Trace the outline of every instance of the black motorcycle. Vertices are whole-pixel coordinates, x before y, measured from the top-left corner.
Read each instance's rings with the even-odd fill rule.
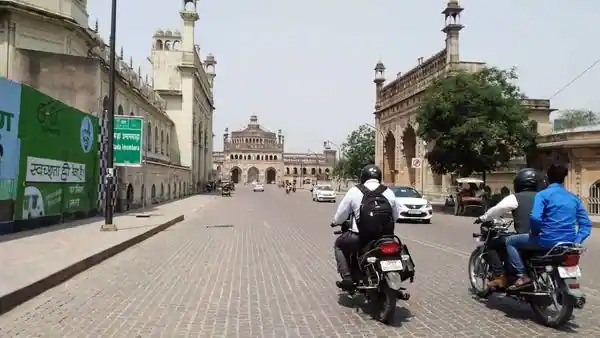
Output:
[[[358,253],[353,253],[350,257],[349,263],[351,268],[354,286],[351,290],[347,291],[350,296],[354,296],[357,292],[365,295],[370,304],[372,317],[380,322],[388,324],[394,316],[397,299],[408,301],[411,294],[405,292],[406,288],[402,287],[401,283],[407,280],[414,281],[415,271],[415,265],[406,245],[405,246],[396,235],[382,237],[369,243]],[[345,222],[341,231],[333,231],[337,235],[349,230],[349,222]],[[331,225],[334,227],[339,225]]]
[[[468,266],[469,280],[473,291],[477,296],[487,298],[494,292],[500,292],[517,300],[529,303],[537,319],[545,325],[554,328],[561,327],[571,319],[574,308],[582,309],[587,301],[580,288],[579,279],[581,272],[578,265],[581,254],[586,250],[580,245],[575,243],[558,243],[550,249],[538,250],[520,250],[526,268],[526,272],[533,282],[529,287],[520,288],[516,290],[504,289],[489,290],[486,283],[493,277],[487,255],[489,245],[491,241],[500,237],[514,234],[508,230],[514,222],[501,219],[491,221],[482,223],[480,227],[480,232],[471,234],[476,241],[477,246],[470,257]],[[505,253],[501,253],[501,257],[504,261],[505,269],[508,273],[508,281],[510,285],[517,279],[509,264]]]

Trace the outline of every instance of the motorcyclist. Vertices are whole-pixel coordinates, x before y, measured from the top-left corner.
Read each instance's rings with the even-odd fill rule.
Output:
[[[567,167],[561,164],[551,164],[547,172],[548,187],[536,195],[530,215],[531,232],[510,236],[506,242],[509,261],[516,272],[518,278],[511,289],[518,289],[529,285],[532,281],[525,273],[525,268],[519,250],[524,248],[533,249],[548,249],[560,242],[576,243],[580,244],[590,235],[592,223],[580,199],[575,195],[567,190],[563,185],[568,172]]]
[[[527,234],[530,228],[529,219],[535,196],[538,191],[544,188],[542,179],[535,169],[529,168],[525,168],[518,171],[513,181],[514,194],[510,194],[503,198],[500,202],[490,209],[476,220],[476,224],[495,219],[511,211],[513,217],[515,230],[519,234]],[[499,237],[491,241],[488,250],[488,262],[492,268],[493,278],[486,286],[491,289],[502,288],[507,286],[505,271],[500,254],[506,252],[506,241],[507,237]]]
[[[350,218],[351,223],[350,228],[343,232],[336,240],[334,246],[334,253],[337,264],[337,269],[343,280],[336,282],[338,287],[344,290],[348,290],[352,288],[354,283],[352,279],[351,272],[348,262],[348,258],[351,253],[359,251],[368,240],[364,238],[359,237],[359,228],[360,222],[359,217],[364,195],[361,189],[367,189],[373,192],[381,186],[386,189],[381,193],[389,202],[393,212],[391,216],[393,217],[391,227],[393,228],[395,220],[399,219],[399,207],[396,203],[395,198],[395,194],[389,189],[382,185],[382,172],[376,165],[367,165],[362,170],[360,176],[360,184],[349,189],[343,198],[339,205],[336,213],[333,218],[332,225],[340,225]]]

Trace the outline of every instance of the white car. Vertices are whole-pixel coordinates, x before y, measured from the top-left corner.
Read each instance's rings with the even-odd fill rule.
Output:
[[[394,193],[396,197],[396,203],[400,204],[400,220],[417,220],[423,223],[431,223],[433,212],[432,204],[424,198],[421,194],[412,187],[404,186],[389,187]]]
[[[264,192],[264,185],[260,183],[256,183],[255,185],[254,183],[253,190],[255,192]]]
[[[312,199],[317,202],[326,201],[335,203],[336,201],[336,193],[334,189],[330,186],[328,185],[319,185],[315,186],[312,192]]]

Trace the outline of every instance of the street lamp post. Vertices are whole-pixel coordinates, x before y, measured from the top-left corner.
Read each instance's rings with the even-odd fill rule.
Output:
[[[337,161],[340,161],[341,159],[341,148],[335,143],[329,140],[325,140],[324,143],[324,147],[327,148],[328,146],[332,146],[336,148],[337,152]]]
[[[365,125],[366,125],[376,131],[381,135],[382,145],[382,161],[383,173],[383,178],[384,182],[386,180],[385,173],[387,168],[386,167],[385,159],[386,157],[385,137],[385,136],[381,130],[370,124],[366,123]]]
[[[106,181],[105,208],[105,223],[100,230],[107,231],[116,231],[117,229],[113,222],[113,211],[114,175],[113,147],[115,96],[116,66],[116,20],[117,0],[112,0],[111,17],[111,30],[109,43],[110,47],[109,64],[109,105],[107,115],[107,131],[105,140],[106,142],[106,156],[107,172],[105,177]]]

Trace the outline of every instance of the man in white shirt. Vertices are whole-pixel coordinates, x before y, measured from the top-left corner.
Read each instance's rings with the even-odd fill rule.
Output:
[[[351,253],[360,251],[364,242],[359,236],[359,222],[361,207],[364,195],[361,189],[366,189],[372,192],[381,191],[381,195],[388,201],[391,208],[391,230],[389,224],[387,229],[393,233],[394,222],[399,218],[399,206],[396,202],[395,195],[391,189],[387,188],[381,184],[382,176],[381,170],[375,165],[367,165],[362,169],[360,179],[360,184],[354,187],[350,188],[340,203],[336,213],[333,218],[332,225],[340,225],[350,218],[350,228],[343,232],[335,241],[334,250],[338,270],[343,280],[336,283],[341,289],[347,290],[353,287],[354,283],[352,279],[351,272],[348,262],[348,258]]]

